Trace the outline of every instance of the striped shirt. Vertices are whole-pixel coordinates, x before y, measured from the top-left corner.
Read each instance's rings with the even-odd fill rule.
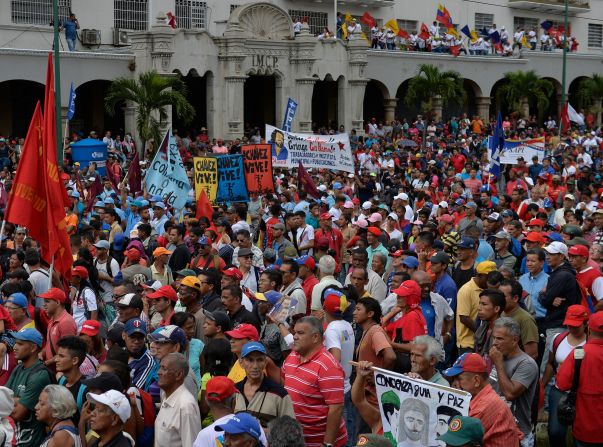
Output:
[[[326,429],[329,405],[338,405],[344,403],[344,373],[340,363],[322,346],[312,357],[302,362],[300,355],[294,351],[288,356],[283,365],[282,369],[285,380],[285,388],[292,399],[295,416],[302,426],[306,447],[320,447],[324,440]],[[342,417],[334,446],[340,447],[346,444],[347,434],[344,422]]]
[[[156,362],[147,349],[139,358],[130,360],[128,364],[130,371],[132,385],[147,392],[150,384],[148,379],[150,374],[154,369]]]

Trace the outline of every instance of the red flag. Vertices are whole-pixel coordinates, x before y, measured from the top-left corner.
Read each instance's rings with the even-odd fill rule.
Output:
[[[132,159],[128,173],[128,182],[131,194],[134,194],[138,192],[142,192],[142,173],[140,168],[139,155],[137,151],[133,159]]]
[[[400,29],[398,33],[398,36],[406,39],[410,38],[410,36],[408,32],[406,30]]]
[[[45,176],[40,174],[45,172],[46,164],[43,152],[43,118],[40,103],[38,102],[35,109],[23,147],[21,157],[11,191],[5,215],[6,220],[28,228],[30,236],[40,244],[42,259],[50,263],[52,254],[49,249],[50,241],[50,236],[47,226],[49,214],[49,200],[46,192],[47,188]]]
[[[44,224],[49,234],[49,243],[50,257],[54,257],[54,268],[65,277],[69,275],[73,259],[71,251],[69,237],[66,232],[65,207],[70,207],[71,203],[67,195],[64,184],[59,174],[57,163],[56,118],[53,61],[51,53],[49,52],[46,77],[44,122],[43,137],[43,157],[46,161],[45,168],[40,172],[46,183],[47,202],[53,205],[48,207],[48,219]]]
[[[502,53],[503,51],[503,47],[501,42],[500,42],[492,44],[494,48],[497,52]]]
[[[361,16],[360,20],[361,22],[370,28],[372,28],[376,26],[376,22],[374,18],[367,12],[366,12]]]
[[[308,172],[304,168],[302,163],[300,160],[298,168],[298,185],[301,187],[303,184],[304,189],[308,195],[318,199],[321,195]]]
[[[107,164],[106,167],[106,175],[108,179],[109,179],[113,186],[116,191],[119,191],[119,184],[121,180],[120,178],[115,178],[117,177],[114,172],[113,168],[113,164],[118,162],[112,162],[111,165]]]
[[[196,216],[196,220],[204,216],[208,218],[212,222],[213,211],[214,211],[208,198],[205,190],[202,189],[197,203]]]
[[[455,57],[459,56],[460,49],[460,45],[452,45],[450,48],[451,54]]]
[[[103,186],[99,176],[97,174],[94,181],[90,187],[89,192],[88,202],[86,208],[87,211],[90,211],[93,207],[98,195],[100,195],[103,191]]]
[[[173,14],[172,12],[167,12],[168,21],[168,25],[172,28],[174,29],[178,27],[177,26],[176,18]]]
[[[421,26],[421,31],[418,37],[424,40],[426,40],[428,39],[430,35],[429,33],[429,29],[426,24],[422,23]]]
[[[560,134],[562,134],[566,133],[570,128],[571,130],[571,125],[568,112],[568,102],[566,102],[562,110],[562,112],[560,118]]]
[[[8,201],[8,195],[5,188],[4,183],[0,183],[0,208],[5,209],[7,205]]]

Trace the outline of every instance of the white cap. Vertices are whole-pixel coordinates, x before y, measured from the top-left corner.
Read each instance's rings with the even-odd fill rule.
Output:
[[[119,416],[120,420],[124,423],[130,418],[131,412],[130,404],[125,395],[118,391],[114,390],[110,390],[102,394],[87,393],[87,399],[95,403],[103,404],[109,407],[113,412]]]
[[[393,220],[398,221],[399,219],[396,213],[392,212],[390,213],[389,213],[387,217],[393,219]]]
[[[372,207],[372,203],[369,201],[365,201],[362,205],[362,209],[364,210],[368,210]]]
[[[553,241],[543,249],[550,254],[562,254],[565,256],[569,255],[568,254],[568,249],[566,245],[562,242],[557,241]]]
[[[404,200],[402,201],[408,201],[409,199],[408,195],[405,193],[401,193],[394,197],[394,199]]]
[[[322,184],[324,185],[320,185],[316,188],[319,190],[323,192],[327,191],[327,189],[326,185]]]
[[[439,207],[447,209],[449,205],[448,204],[446,201],[441,201],[438,205]]]

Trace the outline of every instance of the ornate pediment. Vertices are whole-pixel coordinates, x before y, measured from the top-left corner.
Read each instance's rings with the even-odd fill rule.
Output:
[[[292,26],[292,22],[290,17],[286,11],[274,5],[267,3],[253,3],[237,7],[231,14],[227,26],[225,37],[244,37],[249,39],[268,40],[288,40],[293,38]]]

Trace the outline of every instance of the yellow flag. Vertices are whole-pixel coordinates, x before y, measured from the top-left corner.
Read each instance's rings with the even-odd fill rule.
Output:
[[[344,21],[347,23],[351,23],[353,18],[350,13],[346,13],[345,16]]]
[[[447,29],[448,34],[452,35],[453,36],[457,39],[459,39],[459,35],[457,31],[453,28],[452,27]]]
[[[399,33],[399,29],[398,24],[396,19],[392,19],[387,22],[383,25],[393,31],[396,35]]]
[[[361,33],[361,38],[368,42],[369,42],[368,38],[364,32]]]
[[[348,35],[347,22],[343,22],[341,26],[342,36],[343,40],[347,40],[348,39]]]
[[[478,36],[475,30],[471,30],[470,35],[471,33],[471,42],[474,42],[478,40]]]
[[[522,37],[521,42],[522,46],[528,47],[529,45],[528,41],[525,34]]]

